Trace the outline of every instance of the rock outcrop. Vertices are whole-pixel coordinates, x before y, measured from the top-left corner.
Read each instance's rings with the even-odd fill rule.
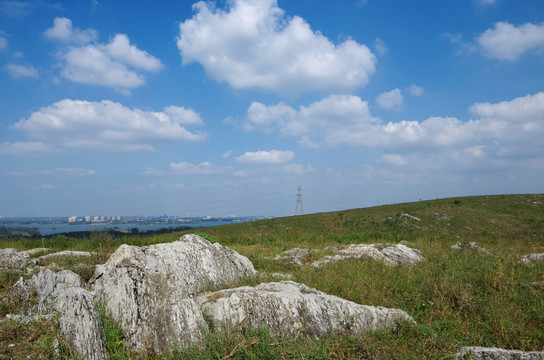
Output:
[[[59,251],[61,252],[52,253],[45,255],[41,256],[37,259],[37,263],[38,265],[42,265],[45,261],[53,259],[58,259],[68,257],[89,257],[98,254],[94,252],[78,251]]]
[[[30,256],[38,252],[44,251],[49,249],[42,248],[38,248],[24,251],[20,251],[10,248],[5,249],[0,249],[0,269],[16,269],[21,270],[25,268],[30,265],[36,265],[36,259],[32,259]]]
[[[213,244],[196,235],[185,235],[177,242],[140,247],[122,245],[103,266],[98,266],[91,282],[97,297],[103,300],[110,315],[119,322],[124,330],[128,344],[141,352],[152,351],[160,353],[175,346],[186,346],[194,343],[201,339],[206,325],[199,308],[192,298],[207,286],[212,287],[234,283],[244,277],[257,275],[251,261],[232,250],[217,243]]]
[[[255,287],[243,287],[218,291],[202,295],[196,298],[205,316],[213,322],[214,328],[227,329],[243,325],[254,328],[267,326],[275,336],[293,336],[300,332],[308,335],[319,336],[349,334],[359,335],[369,331],[380,331],[393,329],[398,322],[405,321],[414,322],[413,318],[401,310],[361,305],[327,294],[301,284],[289,281],[260,284]]]
[[[13,287],[10,295],[19,297],[27,305],[23,309],[23,313],[27,316],[37,318],[43,317],[50,318],[58,316],[59,330],[71,348],[86,359],[93,360],[99,360],[110,359],[104,344],[104,335],[100,316],[94,304],[94,298],[93,294],[83,289],[81,279],[77,274],[66,270],[56,273],[46,269],[28,280],[20,279]]]
[[[475,242],[461,243],[463,242],[458,242],[450,247],[452,248],[450,249],[459,250],[463,250],[476,251],[483,255],[492,257],[494,254],[488,250],[480,246]]]
[[[486,360],[540,360],[544,359],[544,352],[525,352],[517,350],[508,350],[497,348],[473,347],[463,347],[453,356],[459,359]]]
[[[322,259],[315,261],[311,265],[315,267],[319,267],[331,263],[349,259],[362,259],[367,258],[382,261],[387,265],[400,266],[413,266],[424,259],[424,258],[420,250],[408,247],[401,244],[392,245],[388,244],[352,244],[340,250],[334,255],[330,256],[326,256]]]
[[[166,353],[177,347],[196,346],[213,324],[213,331],[241,326],[259,328],[265,325],[275,335],[281,337],[301,334],[320,336],[349,334],[358,335],[366,332],[393,329],[399,321],[415,321],[401,310],[361,305],[330,295],[291,281],[283,281],[203,293],[206,289],[234,284],[243,278],[258,275],[250,261],[234,251],[217,243],[213,244],[197,235],[185,235],[177,242],[140,247],[123,245],[113,253],[105,264],[96,266],[95,273],[87,285],[78,275],[70,271],[53,272],[47,269],[28,280],[20,279],[13,287],[10,296],[18,297],[23,303],[21,314],[10,314],[7,321],[26,321],[45,317],[58,319],[59,329],[67,343],[83,358],[93,360],[108,359],[101,320],[95,304],[101,303],[112,318],[119,323],[124,333],[126,345],[144,355]],[[406,263],[397,259],[400,253],[409,252],[404,245],[384,246],[378,248],[369,246],[390,263]],[[11,250],[4,253],[16,256],[15,266],[34,261],[28,256]]]
[[[534,253],[532,254],[528,254],[523,256],[521,260],[524,263],[529,265],[534,263],[535,262],[540,261],[544,261],[544,253]]]
[[[320,267],[326,264],[332,263],[349,259],[372,259],[381,261],[388,265],[399,266],[413,266],[424,259],[424,258],[419,250],[409,247],[402,243],[394,245],[390,244],[355,244],[344,246],[327,247],[323,250],[334,252],[334,255],[326,256],[321,259],[310,261],[309,258],[319,250],[313,249],[308,249],[294,248],[277,255],[271,258],[272,260],[279,261],[298,266],[302,266],[307,263],[314,267]]]
[[[285,263],[294,265],[299,266],[303,266],[303,259],[308,258],[311,254],[316,252],[317,250],[313,249],[293,248],[275,256],[276,257],[268,258],[276,261],[280,261]]]

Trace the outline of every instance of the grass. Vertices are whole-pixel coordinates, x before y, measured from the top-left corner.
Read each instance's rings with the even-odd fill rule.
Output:
[[[201,346],[189,349],[179,349],[162,357],[152,356],[148,359],[345,359],[446,359],[460,346],[483,346],[544,352],[544,264],[524,265],[519,260],[523,254],[544,252],[544,195],[506,195],[444,199],[267,220],[197,230],[198,234],[210,240],[232,248],[250,259],[258,271],[292,274],[293,280],[317,289],[361,304],[399,308],[414,316],[417,325],[405,324],[395,332],[373,333],[358,337],[333,337],[317,339],[300,336],[294,339],[276,339],[265,329],[242,329],[228,333],[210,332]],[[317,249],[316,258],[327,254],[326,246],[356,243],[396,243],[402,240],[411,241],[427,259],[413,268],[388,267],[377,261],[346,261],[317,268],[288,265],[265,258],[296,247]],[[97,251],[100,255],[87,259],[70,259],[57,263],[58,268],[70,268],[85,276],[95,264],[102,263],[122,242],[138,246],[177,240],[183,232],[147,238],[131,237],[112,239],[99,234],[83,241],[62,237],[46,240],[0,242],[1,247],[29,248],[46,247],[55,251],[68,250]],[[0,323],[1,356],[24,358],[36,348],[34,340],[26,347],[21,343],[12,348],[7,347],[14,339],[43,339],[42,344],[51,344],[56,335],[53,324],[35,324],[28,334],[14,322]],[[125,347],[121,328],[103,313],[106,340],[112,359],[141,359]],[[23,273],[15,271],[0,271],[1,315],[16,311],[17,305],[6,300],[10,287]],[[450,249],[458,241],[463,243],[474,241],[496,255],[491,257],[476,251]],[[254,285],[260,280],[245,279],[231,286]]]

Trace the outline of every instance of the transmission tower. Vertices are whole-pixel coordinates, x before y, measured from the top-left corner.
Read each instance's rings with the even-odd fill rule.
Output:
[[[304,212],[303,208],[302,195],[302,186],[299,186],[297,192],[296,212],[296,215],[302,215]]]

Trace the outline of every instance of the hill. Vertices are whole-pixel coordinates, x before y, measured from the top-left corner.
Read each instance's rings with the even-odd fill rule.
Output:
[[[418,325],[405,325],[396,332],[371,334],[359,337],[335,337],[319,339],[300,337],[288,340],[274,339],[266,330],[252,331],[247,329],[226,335],[210,335],[202,347],[178,352],[176,358],[316,358],[392,359],[446,358],[462,346],[481,346],[544,352],[544,262],[528,265],[520,261],[525,254],[544,253],[544,194],[464,197],[417,202],[273,219],[201,229],[195,232],[209,240],[229,247],[248,257],[258,271],[288,275],[292,280],[360,304],[398,308],[413,316]],[[332,254],[331,245],[397,243],[402,241],[421,251],[426,260],[410,268],[389,266],[374,260],[347,260],[318,267],[274,261],[271,257],[296,247],[314,250],[301,259],[306,264]],[[122,243],[140,245],[177,240],[183,232],[147,238],[131,237],[115,239],[99,234],[83,240],[75,240],[64,237],[39,241],[21,240],[1,243],[2,247],[28,248],[45,247],[55,250],[90,250],[99,252],[84,263],[71,259],[57,262],[56,268],[68,268],[89,279],[95,264],[101,264]],[[54,323],[43,322],[24,327],[8,322],[1,322],[2,355],[18,357],[23,354],[53,354],[54,327]],[[17,305],[6,301],[10,286],[22,274],[15,271],[3,271],[0,285],[1,315],[13,313]],[[137,358],[122,343],[122,333],[117,330],[108,333],[112,358]],[[252,285],[272,278],[253,278],[233,285]],[[475,250],[465,245],[473,241],[488,252]],[[461,249],[450,248],[457,243],[461,243]]]

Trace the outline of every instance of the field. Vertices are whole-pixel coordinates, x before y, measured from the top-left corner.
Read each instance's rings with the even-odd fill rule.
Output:
[[[481,346],[544,352],[544,262],[530,266],[520,262],[521,256],[531,253],[544,253],[544,194],[467,197],[435,200],[274,219],[201,229],[192,232],[229,247],[248,257],[259,272],[292,274],[292,280],[360,304],[398,308],[413,316],[418,325],[406,325],[393,333],[373,333],[360,337],[274,339],[265,329],[243,329],[239,332],[226,334],[210,334],[201,347],[179,351],[165,358],[219,359],[268,358],[299,359],[446,359],[461,346]],[[296,247],[318,249],[316,257],[327,255],[326,247],[339,244],[376,243],[397,243],[406,240],[422,252],[426,260],[412,268],[387,266],[377,261],[345,261],[317,268],[286,265],[266,258]],[[113,239],[99,233],[83,240],[60,237],[44,240],[15,239],[1,242],[0,247],[23,249],[45,247],[55,250],[84,250],[99,252],[84,263],[68,259],[54,266],[73,270],[87,280],[91,275],[95,264],[103,263],[121,243],[141,245],[178,240],[184,232],[146,238],[132,237]],[[21,325],[9,320],[0,323],[0,358],[74,358],[56,335],[54,320]],[[138,359],[137,355],[123,346],[121,329],[104,314],[107,341],[112,359]],[[8,301],[7,295],[12,284],[22,275],[30,276],[19,271],[5,270],[0,273],[0,316],[16,312],[22,304]],[[492,252],[494,257],[476,251],[450,249],[452,244],[473,242]],[[231,286],[255,284],[257,280],[248,278],[244,283]]]

